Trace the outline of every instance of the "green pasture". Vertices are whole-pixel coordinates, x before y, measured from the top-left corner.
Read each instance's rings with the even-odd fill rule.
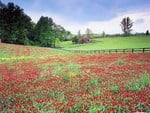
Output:
[[[85,44],[74,44],[70,41],[63,42],[61,43],[61,47],[63,47],[63,49],[72,50],[94,50],[109,49],[117,49],[132,48],[141,48],[150,47],[150,36],[131,36],[129,37],[116,37],[118,38],[113,37],[109,38],[110,37],[104,38],[99,38],[93,39],[89,42],[91,43]]]

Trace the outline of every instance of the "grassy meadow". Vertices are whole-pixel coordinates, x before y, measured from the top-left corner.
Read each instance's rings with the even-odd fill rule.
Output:
[[[94,50],[109,49],[117,49],[132,48],[141,48],[150,47],[150,36],[132,36],[128,37],[121,37],[113,38],[109,37],[105,38],[100,38],[92,39],[90,43],[86,44],[74,44],[70,41],[63,42],[61,43],[61,47],[65,48],[63,49],[72,50]]]

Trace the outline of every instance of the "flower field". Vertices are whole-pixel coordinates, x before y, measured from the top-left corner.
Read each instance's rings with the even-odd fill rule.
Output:
[[[79,54],[73,54],[56,51],[54,49],[50,49],[35,47],[16,45],[0,44],[0,113],[122,113],[145,112],[150,112],[150,53],[122,53],[114,54],[116,53],[104,54],[89,55]]]

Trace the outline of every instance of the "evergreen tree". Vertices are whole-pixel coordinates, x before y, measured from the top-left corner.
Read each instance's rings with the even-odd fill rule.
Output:
[[[14,43],[21,44],[27,44],[29,41],[27,37],[32,28],[31,19],[30,17],[26,15],[20,7],[16,5],[13,4],[15,3],[8,3],[7,5],[0,9],[0,37],[2,38],[2,42]]]

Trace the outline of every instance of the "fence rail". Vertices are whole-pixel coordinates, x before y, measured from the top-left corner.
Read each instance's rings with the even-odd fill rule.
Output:
[[[61,49],[63,50],[75,53],[82,53],[93,54],[106,53],[133,53],[140,52],[141,53],[150,52],[150,48],[127,48],[125,49],[111,49],[97,50],[71,50]]]

